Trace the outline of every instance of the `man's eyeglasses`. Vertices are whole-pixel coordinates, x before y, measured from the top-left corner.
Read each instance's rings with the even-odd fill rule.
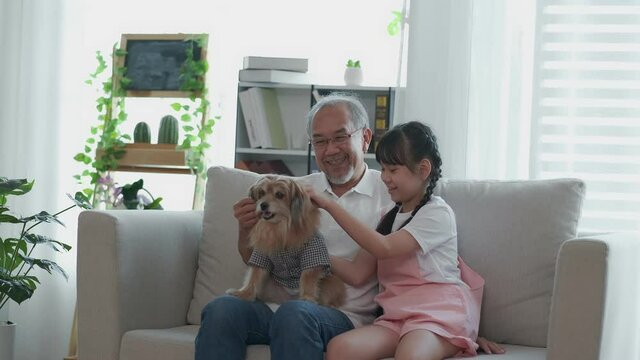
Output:
[[[350,133],[348,133],[337,135],[331,138],[315,138],[310,141],[311,145],[316,149],[320,150],[324,149],[331,143],[337,146],[340,146],[348,142],[354,134],[363,129],[364,128],[360,128]]]

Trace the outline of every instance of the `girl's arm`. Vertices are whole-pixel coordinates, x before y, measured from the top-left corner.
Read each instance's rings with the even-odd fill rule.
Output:
[[[352,286],[357,287],[364,285],[375,273],[377,266],[377,260],[364,250],[360,249],[352,261],[350,260],[335,256],[331,256],[331,270],[334,273],[346,283]]]
[[[313,201],[321,208],[325,209],[348,234],[356,242],[363,248],[377,259],[392,257],[408,253],[416,250],[420,248],[419,244],[408,232],[403,230],[397,231],[385,236],[380,234],[359,221],[351,215],[337,203],[331,199],[321,194],[316,194],[313,189],[307,187],[307,191]]]

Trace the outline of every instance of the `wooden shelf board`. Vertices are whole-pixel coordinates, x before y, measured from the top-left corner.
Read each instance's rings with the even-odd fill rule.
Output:
[[[175,144],[152,144],[134,143],[125,145],[125,155],[118,162],[118,171],[125,171],[148,172],[171,173],[191,173],[190,169],[186,166],[184,150],[177,150]],[[98,159],[101,155],[102,151],[98,150],[96,156]]]
[[[297,89],[301,89],[310,90],[312,85],[308,84],[295,84],[283,83],[261,82],[239,82],[238,85],[243,88],[255,87],[270,88],[276,88]]]
[[[135,166],[119,165],[117,171],[130,172],[156,173],[175,174],[191,174],[191,170],[188,168],[173,167],[151,166]]]
[[[307,150],[299,150],[277,149],[272,149],[250,148],[236,148],[236,153],[249,154],[271,155],[294,156],[307,156]]]

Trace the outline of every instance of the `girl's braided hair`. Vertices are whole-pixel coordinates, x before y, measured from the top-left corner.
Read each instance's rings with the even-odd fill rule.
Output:
[[[427,158],[431,163],[431,172],[428,179],[428,184],[424,195],[421,201],[412,212],[410,217],[400,227],[404,227],[415,215],[419,209],[430,200],[437,182],[441,176],[441,168],[442,162],[438,147],[437,140],[430,127],[420,122],[413,121],[395,126],[382,137],[376,148],[376,160],[381,164],[406,166],[413,171],[417,171],[419,162]],[[380,233],[386,235],[390,233],[401,204],[398,204],[383,217],[376,230]]]

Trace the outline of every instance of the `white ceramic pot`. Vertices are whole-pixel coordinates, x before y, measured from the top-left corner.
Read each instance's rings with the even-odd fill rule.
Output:
[[[363,80],[363,75],[362,68],[348,67],[345,69],[344,78],[345,84],[349,86],[358,86],[362,84]]]
[[[0,360],[14,360],[15,335],[16,331],[16,327],[15,323],[3,321],[0,321]]]

